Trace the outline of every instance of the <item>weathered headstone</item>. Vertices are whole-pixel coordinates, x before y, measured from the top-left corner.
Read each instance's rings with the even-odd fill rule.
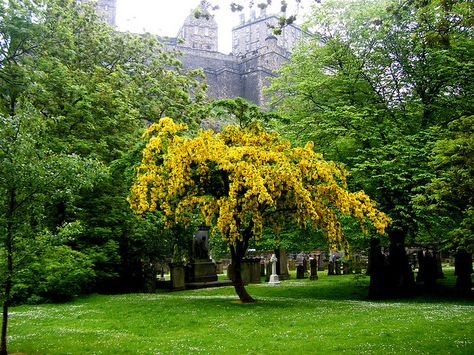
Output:
[[[334,272],[335,266],[335,262],[333,261],[329,261],[328,264],[328,275],[335,275],[335,270]]]
[[[241,263],[241,276],[244,284],[253,283],[260,283],[260,258],[244,258]],[[230,264],[227,269],[227,275],[230,280],[234,280],[234,271],[233,266],[234,265]]]
[[[217,274],[223,274],[224,272],[224,267],[222,261],[217,261],[215,262],[216,266],[216,270]]]
[[[303,265],[299,265],[298,264],[296,272],[297,270],[296,278],[299,279],[303,279],[305,278],[304,273],[304,269]]]
[[[315,257],[317,258],[310,258],[310,280],[317,280],[318,278],[317,272],[318,268],[318,259],[317,261],[318,256]]]
[[[276,258],[277,258],[277,268],[276,273],[279,277],[280,280],[284,280],[289,279],[288,263],[288,259],[286,254],[286,250],[282,248],[279,248],[274,250]]]
[[[185,289],[185,273],[184,266],[181,264],[170,264],[170,265],[171,289],[174,290],[181,290]]]
[[[291,271],[296,270],[297,264],[296,266],[296,261],[294,259],[290,259],[289,261],[288,259],[288,267],[289,271]]]

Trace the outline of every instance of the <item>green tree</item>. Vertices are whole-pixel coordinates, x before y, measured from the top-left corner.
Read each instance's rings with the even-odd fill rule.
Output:
[[[448,126],[443,138],[435,141],[430,156],[430,166],[435,170],[435,176],[423,188],[421,192],[414,200],[414,204],[418,209],[418,213],[424,216],[431,222],[430,228],[443,231],[446,236],[443,242],[446,248],[452,249],[463,248],[471,252],[473,251],[474,219],[474,183],[473,179],[474,173],[473,169],[474,165],[474,116],[468,116],[452,121]]]
[[[291,121],[282,128],[293,139],[301,141],[314,140],[318,149],[326,153],[328,157],[346,163],[351,172],[350,183],[368,192],[394,220],[388,231],[391,243],[393,285],[409,286],[412,278],[403,252],[406,238],[412,241],[427,233],[426,220],[417,212],[412,203],[420,187],[428,183],[435,174],[429,164],[430,146],[437,137],[430,128],[444,125],[464,115],[470,115],[472,110],[472,77],[469,73],[472,68],[472,40],[468,14],[473,5],[465,1],[432,1],[399,2],[385,1],[354,1],[348,2],[326,1],[318,7],[308,25],[315,35],[300,46],[289,64],[281,70],[281,78],[275,79],[272,90],[275,96],[275,103]]]
[[[91,4],[81,4],[72,0],[47,0],[43,1],[11,1],[6,4],[2,2],[0,25],[1,36],[0,49],[0,111],[6,116],[14,116],[21,105],[30,105],[40,112],[47,139],[43,140],[50,150],[59,154],[75,154],[121,168],[109,169],[109,174],[94,186],[93,191],[82,191],[73,199],[64,200],[63,196],[53,196],[48,202],[47,226],[52,231],[66,223],[81,220],[84,229],[68,245],[93,257],[97,285],[103,289],[111,286],[109,280],[117,278],[117,273],[126,258],[131,235],[140,240],[136,232],[145,229],[136,225],[136,220],[130,212],[125,200],[129,187],[123,173],[123,163],[136,164],[123,154],[134,148],[144,127],[164,115],[178,117],[192,126],[200,116],[205,94],[200,71],[184,72],[176,52],[168,50],[153,37],[119,33],[100,21]]]
[[[1,257],[6,259],[2,288],[3,317],[0,354],[7,354],[7,337],[8,309],[11,301],[13,282],[15,272],[14,257],[19,250],[19,244],[25,246],[29,244],[21,240],[32,239],[36,231],[41,229],[45,203],[50,197],[61,195],[65,197],[75,190],[90,187],[97,175],[101,170],[100,166],[92,161],[82,159],[76,155],[61,154],[55,153],[45,147],[45,126],[39,117],[39,113],[29,107],[16,107],[16,115],[7,117],[1,115],[0,136],[0,191],[2,198],[0,207]]]

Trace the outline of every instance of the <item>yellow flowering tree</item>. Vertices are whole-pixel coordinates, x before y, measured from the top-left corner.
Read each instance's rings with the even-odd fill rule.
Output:
[[[276,133],[263,131],[258,125],[251,125],[245,128],[230,126],[220,133],[201,131],[193,137],[186,136],[186,125],[176,123],[165,117],[148,128],[144,135],[148,141],[144,149],[142,161],[136,170],[136,180],[132,188],[129,203],[138,215],[157,210],[163,211],[168,224],[188,223],[196,213],[200,214],[204,222],[225,239],[229,247],[235,272],[234,286],[241,301],[252,302],[252,298],[245,290],[241,276],[241,263],[251,238],[257,239],[261,236],[264,225],[277,229],[282,222],[291,219],[303,226],[311,225],[324,231],[332,248],[347,247],[338,218],[342,214],[353,215],[365,231],[370,223],[379,233],[383,233],[389,221],[386,215],[375,208],[374,204],[364,192],[351,193],[347,190],[346,179],[347,173],[340,165],[323,159],[322,155],[314,152],[312,144],[292,148],[289,142],[281,139]]]

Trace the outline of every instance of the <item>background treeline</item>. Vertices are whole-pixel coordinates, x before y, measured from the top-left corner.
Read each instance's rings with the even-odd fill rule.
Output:
[[[325,1],[317,5],[307,25],[312,35],[297,48],[289,64],[284,67],[270,89],[276,114],[267,117],[238,99],[224,105],[208,105],[201,71],[184,72],[175,52],[166,50],[151,36],[119,33],[101,22],[92,7],[71,0],[21,1],[5,1],[0,4],[0,261],[3,298],[15,303],[65,300],[81,292],[125,292],[151,289],[146,280],[154,280],[156,263],[185,253],[188,239],[195,231],[178,225],[174,230],[164,230],[159,213],[136,220],[126,200],[142,147],[141,134],[148,124],[166,115],[197,130],[203,121],[208,125],[219,125],[209,115],[242,121],[230,110],[249,113],[244,119],[270,119],[264,124],[279,130],[296,145],[313,139],[316,149],[324,152],[326,158],[343,162],[349,168],[352,189],[364,189],[394,221],[387,237],[398,285],[408,282],[404,245],[418,245],[454,250],[459,247],[472,248],[473,224],[474,155],[472,98],[473,88],[472,2],[466,1]],[[281,245],[290,248],[324,248],[324,237],[317,231],[298,231],[289,225],[282,234]],[[354,246],[366,248],[367,242],[348,220],[345,229]],[[215,242],[215,255],[225,252],[221,244]],[[264,239],[261,245],[271,249],[275,243]]]

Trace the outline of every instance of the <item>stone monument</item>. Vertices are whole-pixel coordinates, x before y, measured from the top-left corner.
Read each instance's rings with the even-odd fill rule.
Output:
[[[279,278],[277,274],[277,259],[275,255],[274,253],[269,261],[272,263],[272,274],[270,275],[269,284],[273,286],[281,284],[280,283]]]
[[[318,266],[318,258],[319,256],[314,257],[316,258],[312,257],[310,259],[310,280],[317,280],[318,278],[317,272]]]
[[[217,268],[215,263],[209,258],[208,245],[208,234],[209,228],[202,226],[194,236],[192,246],[192,254],[191,262],[186,267],[186,283],[209,282],[217,281]]]

